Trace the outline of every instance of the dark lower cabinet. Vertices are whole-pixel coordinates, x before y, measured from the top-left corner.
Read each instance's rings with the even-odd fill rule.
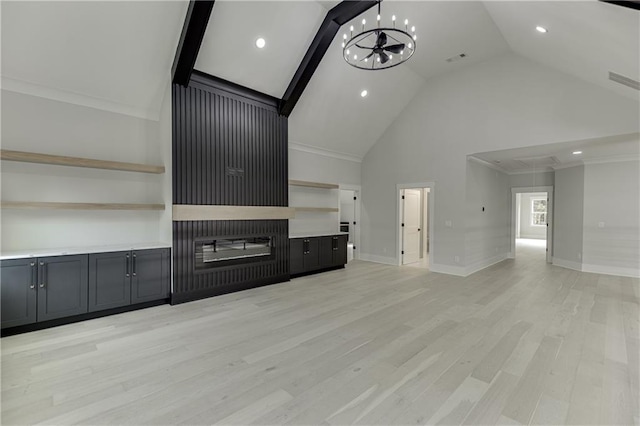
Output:
[[[85,314],[150,302],[161,301],[169,297],[170,281],[170,248],[156,249],[21,259],[0,261],[1,313],[1,328],[5,329],[76,316],[75,320],[83,319]],[[60,323],[56,321],[48,323]]]
[[[18,326],[35,323],[37,318],[37,266],[36,259],[18,259],[2,261],[0,269],[1,324],[2,328]]]
[[[132,251],[132,263],[131,302],[133,304],[163,299],[169,297],[170,287],[170,249],[151,249],[153,250]]]
[[[305,271],[304,265],[305,249],[306,245],[305,240],[300,238],[290,239],[290,275],[294,275],[302,273]]]
[[[89,311],[92,312],[129,305],[131,302],[131,255],[130,251],[124,251],[122,252],[115,252],[92,254],[89,255],[89,263],[90,267],[89,278]]]
[[[307,273],[317,271],[344,266],[347,262],[347,240],[349,238],[345,235],[336,235],[332,236],[327,236],[300,238],[294,238],[290,239],[290,275],[298,275]]]
[[[37,321],[44,321],[81,314],[88,312],[88,255],[75,255],[73,256],[62,256],[38,258],[38,298]]]

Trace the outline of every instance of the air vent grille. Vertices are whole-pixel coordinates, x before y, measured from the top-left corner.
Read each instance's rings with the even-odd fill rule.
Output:
[[[465,53],[461,53],[459,54],[446,59],[446,62],[450,62],[449,63],[457,61],[463,59],[467,57],[467,54]]]
[[[619,83],[636,90],[640,90],[640,82],[616,73],[610,71],[609,74],[609,79],[612,81]]]

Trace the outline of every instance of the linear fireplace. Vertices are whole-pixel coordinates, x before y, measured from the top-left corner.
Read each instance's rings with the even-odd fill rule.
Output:
[[[274,242],[274,236],[246,237],[239,237],[233,236],[229,237],[197,238],[194,242],[194,252],[195,256],[194,263],[194,268],[196,271],[209,269],[219,267],[271,260],[275,259]]]

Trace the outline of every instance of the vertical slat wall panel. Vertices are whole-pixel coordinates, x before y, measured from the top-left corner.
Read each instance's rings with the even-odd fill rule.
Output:
[[[218,82],[209,84],[201,78],[186,87],[173,85],[173,204],[269,206],[288,206],[288,165],[287,118],[277,115],[277,105],[259,101],[250,97],[244,98],[235,91],[228,91]],[[174,285],[172,304],[287,280],[289,276],[288,220],[266,220],[244,221],[189,221],[173,222],[174,256]],[[194,238],[218,236],[275,236],[275,260],[218,268],[194,272]],[[242,169],[245,173],[241,176],[234,175],[233,169]]]

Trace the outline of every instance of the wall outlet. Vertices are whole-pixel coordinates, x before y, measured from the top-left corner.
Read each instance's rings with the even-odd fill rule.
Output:
[[[459,263],[460,261],[460,260],[459,256],[455,256],[454,259],[455,263]]]
[[[604,228],[605,226],[605,222],[598,222],[598,228]]]
[[[445,223],[445,227],[452,228],[452,221],[450,220],[446,220]]]

